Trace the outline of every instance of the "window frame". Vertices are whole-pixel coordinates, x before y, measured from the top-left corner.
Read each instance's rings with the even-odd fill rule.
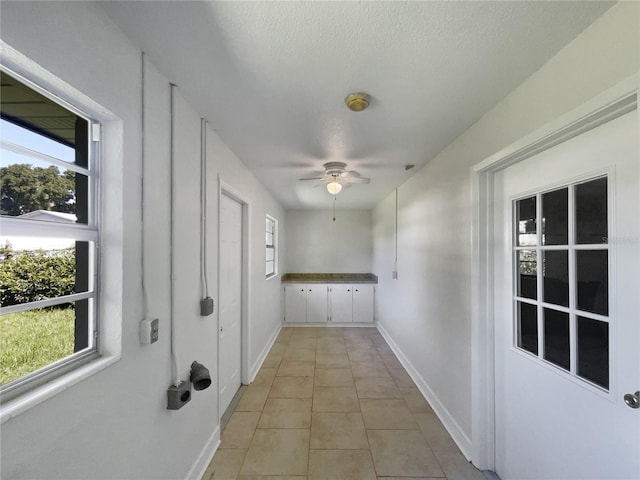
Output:
[[[265,242],[265,274],[266,280],[278,276],[278,223],[277,219],[266,213]],[[273,250],[273,259],[269,261],[269,252]],[[268,238],[269,234],[271,234],[271,243],[269,243]],[[273,269],[269,268],[270,263],[273,263]],[[272,231],[268,230],[270,225],[272,226]]]
[[[18,56],[15,52],[10,52],[9,61],[0,65],[1,70],[34,91],[87,122],[86,145],[87,166],[83,167],[10,142],[2,141],[2,148],[73,171],[87,177],[86,214],[88,223],[61,223],[5,216],[0,216],[0,225],[4,236],[17,236],[43,238],[63,238],[88,243],[87,274],[82,278],[86,283],[86,291],[53,298],[4,307],[0,307],[0,313],[7,314],[28,311],[64,303],[87,300],[88,317],[86,326],[88,346],[80,350],[5,384],[0,387],[2,422],[35,404],[115,361],[119,358],[119,349],[109,348],[118,352],[118,357],[105,357],[103,361],[88,365],[101,357],[100,320],[100,258],[99,249],[102,230],[100,220],[102,205],[100,181],[101,139],[102,123],[93,115],[75,105],[74,99],[66,101],[39,83],[44,79],[29,68],[22,75],[8,64]],[[35,134],[47,137],[41,133],[31,130]],[[73,97],[80,98],[79,92]],[[24,125],[17,125],[28,130]]]

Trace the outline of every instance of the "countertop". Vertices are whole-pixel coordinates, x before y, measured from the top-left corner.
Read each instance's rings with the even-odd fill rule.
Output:
[[[282,283],[347,283],[376,284],[378,283],[378,279],[376,275],[369,273],[287,273],[282,275],[281,280]]]

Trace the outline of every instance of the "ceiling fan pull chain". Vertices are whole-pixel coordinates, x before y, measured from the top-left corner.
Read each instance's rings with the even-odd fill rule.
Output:
[[[333,203],[333,221],[334,223],[336,219],[335,216],[335,208],[336,198],[338,197],[334,196]]]

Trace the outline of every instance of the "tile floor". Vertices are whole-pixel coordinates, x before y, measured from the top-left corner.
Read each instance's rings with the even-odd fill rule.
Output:
[[[254,382],[244,389],[242,396],[222,433],[220,447],[202,479],[274,480],[405,479],[485,480],[485,476],[466,461],[431,408],[379,333],[375,328],[289,328],[282,329]]]

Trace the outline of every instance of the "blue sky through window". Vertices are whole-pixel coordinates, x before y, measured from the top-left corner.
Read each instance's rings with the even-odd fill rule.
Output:
[[[24,128],[4,120],[0,120],[0,139],[19,145],[59,159],[71,163],[75,162],[75,153],[74,149],[30,131]],[[2,149],[0,153],[0,166],[5,167],[14,164],[30,164],[35,167],[47,168],[51,165],[47,162],[37,159]]]

